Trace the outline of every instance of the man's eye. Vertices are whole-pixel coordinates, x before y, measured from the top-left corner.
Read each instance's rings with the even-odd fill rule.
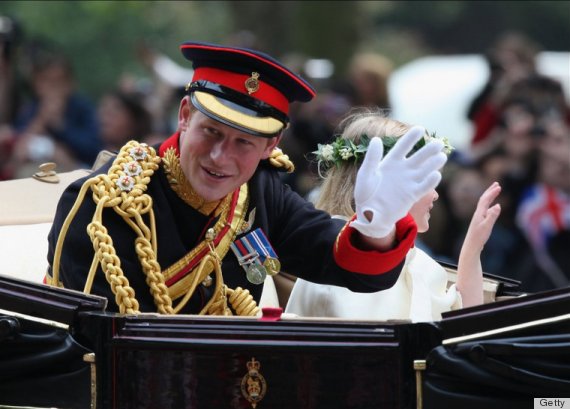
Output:
[[[212,135],[215,136],[219,134],[219,133],[216,129],[209,127],[205,127],[204,129],[204,133],[208,135]]]
[[[244,145],[252,145],[252,142],[246,139],[240,139],[239,142]]]

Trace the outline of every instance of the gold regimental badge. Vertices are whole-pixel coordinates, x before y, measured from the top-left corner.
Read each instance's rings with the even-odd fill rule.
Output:
[[[254,208],[249,214],[247,219],[248,220],[243,222],[240,228],[237,232],[237,235],[240,235],[249,232],[251,229],[255,220],[256,208]]]
[[[251,77],[246,80],[245,83],[245,87],[248,92],[248,94],[251,94],[258,91],[260,86],[259,81],[259,73],[253,71]]]
[[[241,387],[242,394],[250,403],[253,409],[255,409],[258,403],[262,400],[266,393],[267,386],[264,377],[259,373],[260,363],[253,358],[247,362],[248,373],[242,378]]]

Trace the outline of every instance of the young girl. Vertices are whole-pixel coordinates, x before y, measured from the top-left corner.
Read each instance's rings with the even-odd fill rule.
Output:
[[[402,271],[395,285],[390,289],[374,293],[356,293],[340,287],[315,284],[301,279],[297,280],[287,304],[286,312],[305,316],[376,320],[409,319],[415,322],[440,320],[442,312],[483,303],[483,284],[480,254],[500,213],[500,204],[491,205],[502,190],[496,181],[481,196],[473,216],[459,257],[457,283],[447,288],[447,274],[444,268],[416,246],[409,251]],[[355,213],[353,197],[356,178],[370,138],[375,137],[382,138],[385,157],[398,138],[404,135],[411,127],[398,121],[387,118],[380,112],[367,111],[350,114],[343,122],[344,132],[330,145],[321,145],[317,154],[319,165],[330,166],[323,183],[316,206],[336,217],[348,219]],[[434,189],[421,198],[408,210],[416,224],[419,234],[429,229],[430,210],[439,196]],[[427,135],[413,149],[418,150],[433,137]]]

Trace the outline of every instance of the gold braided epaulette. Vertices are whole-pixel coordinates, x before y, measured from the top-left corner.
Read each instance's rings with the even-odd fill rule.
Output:
[[[122,270],[120,259],[116,253],[112,240],[103,224],[102,215],[103,208],[111,208],[123,218],[136,234],[135,245],[136,252],[146,277],[146,281],[159,312],[165,314],[174,314],[171,300],[157,257],[156,229],[151,197],[145,193],[151,177],[158,168],[161,160],[153,147],[130,140],[120,151],[106,175],[100,175],[92,180],[91,187],[93,199],[97,206],[92,222],[86,227],[95,251],[95,259],[99,262],[114,295],[121,313],[138,313],[138,302],[134,292]],[[90,288],[95,272],[93,264],[86,285],[86,289]],[[143,215],[148,215],[150,226],[145,223]]]
[[[143,143],[141,144],[135,141],[131,141],[122,147],[109,170],[107,174],[112,184],[105,187],[111,190],[118,188],[121,192],[120,196],[123,202],[128,202],[142,195],[146,189],[152,175],[159,167],[161,159],[157,154],[155,149]]]
[[[277,168],[282,168],[288,173],[294,172],[295,168],[293,162],[289,159],[288,155],[284,154],[280,148],[274,148],[270,155],[268,159],[271,165]]]

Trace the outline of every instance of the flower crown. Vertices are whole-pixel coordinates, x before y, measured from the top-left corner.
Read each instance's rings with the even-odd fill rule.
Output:
[[[338,136],[331,144],[318,144],[318,150],[312,152],[318,162],[319,174],[322,165],[328,169],[334,165],[339,166],[344,162],[347,162],[352,160],[356,163],[363,159],[371,139],[365,134],[360,137],[360,143],[357,145],[351,140]],[[435,132],[430,134],[426,133],[423,138],[415,144],[410,153],[414,153],[431,141],[436,140],[441,140],[444,145],[443,152],[448,156],[454,149],[446,137],[441,138],[436,136]],[[381,137],[385,155],[391,150],[400,138],[391,136]]]

